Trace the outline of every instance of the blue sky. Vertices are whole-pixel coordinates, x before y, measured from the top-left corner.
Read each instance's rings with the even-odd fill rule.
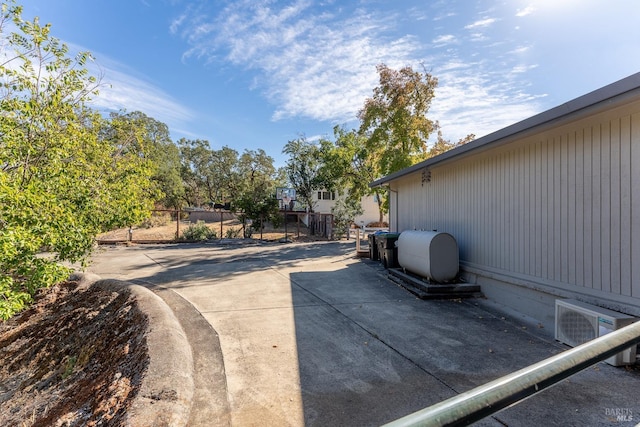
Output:
[[[76,50],[92,51],[104,84],[94,106],[101,109],[140,111],[168,125],[173,139],[207,139],[214,149],[227,145],[238,150],[263,148],[281,167],[287,159],[280,152],[287,141],[304,134],[309,140],[331,135],[334,124],[357,128],[356,114],[379,81],[375,66],[382,62],[395,69],[407,65],[421,71],[422,65],[440,80],[429,118],[440,121],[445,138],[456,140],[470,133],[480,137],[640,71],[640,4],[635,0],[392,0],[297,0],[281,1],[259,0],[23,0],[24,18],[52,24],[52,34]]]

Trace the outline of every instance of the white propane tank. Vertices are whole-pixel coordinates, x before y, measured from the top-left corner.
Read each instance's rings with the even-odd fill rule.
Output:
[[[398,264],[406,270],[437,282],[444,282],[455,279],[459,269],[459,255],[457,242],[453,236],[447,233],[432,231],[416,231],[410,230],[401,232],[397,242],[398,252]]]

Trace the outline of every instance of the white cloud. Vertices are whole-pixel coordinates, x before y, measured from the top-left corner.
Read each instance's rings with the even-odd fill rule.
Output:
[[[434,74],[439,78],[439,83],[431,110],[431,116],[439,120],[445,137],[452,140],[457,140],[471,133],[479,137],[500,129],[538,113],[541,109],[537,101],[538,97],[526,93],[526,84],[516,70],[504,73],[500,70],[492,70],[490,60],[481,60],[474,63],[462,62],[458,59],[440,61],[438,57],[432,59],[439,64],[434,70]]]
[[[527,93],[526,71],[534,66],[520,65],[523,61],[516,54],[525,52],[527,47],[507,49],[503,40],[484,45],[481,51],[471,53],[465,57],[458,50],[465,49],[454,32],[432,36],[430,46],[434,50],[429,58],[419,57],[423,47],[413,36],[390,36],[397,30],[395,16],[367,13],[361,10],[350,11],[325,9],[306,1],[298,1],[285,8],[276,7],[278,2],[260,1],[233,2],[220,14],[212,18],[201,12],[191,16],[181,23],[182,36],[191,44],[186,55],[231,64],[244,69],[258,72],[258,76],[252,78],[252,89],[261,90],[274,106],[273,120],[297,117],[340,123],[351,121],[379,81],[375,66],[382,62],[395,69],[407,65],[416,66],[423,61],[440,81],[429,117],[440,121],[445,137],[457,140],[472,132],[480,136],[535,114],[540,108],[536,97]],[[500,19],[488,17],[484,17],[466,26],[472,40],[491,40],[490,35],[481,33]],[[501,54],[512,53],[499,61],[488,59],[488,49],[496,49]]]
[[[489,40],[489,39],[486,34],[480,33],[472,33],[470,34],[469,35],[469,40],[473,42],[483,42]]]
[[[174,19],[170,25],[169,29],[171,34],[176,34],[183,23],[187,16],[186,13],[181,15],[178,18]]]
[[[518,65],[513,67],[512,69],[512,73],[524,73],[528,71],[538,67],[538,65],[536,64],[532,64],[528,65]]]
[[[418,8],[419,7],[414,7],[407,11],[407,13],[416,21],[424,21],[428,19],[429,15],[422,7]]]
[[[509,53],[516,54],[523,54],[529,51],[530,51],[530,46],[519,46],[509,52]]]
[[[454,35],[450,34],[446,34],[448,35],[442,35],[435,38],[432,42],[435,46],[441,46],[449,44],[456,43],[457,39]]]
[[[90,73],[100,79],[99,95],[94,97],[89,104],[95,108],[111,111],[125,110],[130,111],[140,111],[153,118],[166,124],[170,127],[177,127],[184,126],[196,115],[161,89],[146,80],[144,76],[138,76],[136,72],[117,62],[99,53],[94,53],[95,61],[86,63]],[[77,45],[69,44],[70,49],[73,53],[86,50]]]
[[[494,18],[486,18],[481,20],[476,21],[471,24],[465,26],[464,28],[466,29],[470,29],[485,28],[490,26],[498,20]]]
[[[102,54],[95,52],[91,54],[94,59],[86,61],[85,66],[89,74],[97,78],[98,95],[92,95],[87,104],[91,107],[99,110],[114,111],[126,110],[130,112],[135,111],[140,111],[151,117],[168,125],[182,126],[193,117],[194,113],[182,105],[158,87],[150,83],[142,76],[136,77],[136,72]],[[69,57],[74,57],[81,52],[88,52],[88,49],[73,43],[64,42],[69,49]],[[4,65],[9,68],[20,64],[13,61]],[[0,57],[7,58],[7,51],[1,49]]]
[[[517,17],[523,17],[532,14],[536,9],[533,5],[529,5],[523,9],[519,9],[516,14]]]
[[[444,20],[444,19],[453,17],[457,16],[457,14],[453,12],[449,12],[441,15],[436,16],[433,20],[436,21]]]
[[[352,120],[377,83],[376,64],[385,63],[392,68],[416,63],[415,52],[419,47],[412,36],[392,37],[387,34],[393,22],[387,17],[356,10],[349,13],[338,14],[307,1],[298,1],[280,9],[273,2],[233,2],[217,18],[202,19],[202,14],[191,16],[191,21],[181,25],[183,35],[192,46],[185,55],[217,60],[223,58],[237,66],[260,72],[264,95],[275,105],[274,120],[295,117],[305,117],[317,120],[338,122]],[[211,32],[200,31],[201,26],[206,26]]]
[[[167,124],[178,124],[189,120],[194,114],[181,105],[162,90],[143,80],[113,69],[103,69],[104,74],[99,91],[99,95],[92,100],[91,104],[99,108],[114,111],[125,109],[129,111],[141,111],[147,115]]]

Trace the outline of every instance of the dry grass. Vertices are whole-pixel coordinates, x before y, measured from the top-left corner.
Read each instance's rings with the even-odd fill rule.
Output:
[[[148,228],[135,226],[131,228],[131,241],[135,242],[172,241],[176,239],[176,234],[178,228],[175,220],[160,225],[156,225]],[[215,232],[218,238],[225,238],[231,234],[235,234],[242,239],[242,223],[237,219],[232,219],[221,222],[209,223],[205,224]],[[310,236],[306,227],[302,223],[298,224],[294,222],[287,225],[287,238],[292,241],[304,241],[327,240],[324,238],[319,238],[315,236]],[[284,226],[276,229],[269,225],[266,225],[262,233],[258,230],[253,232],[252,238],[257,240],[276,241],[285,238],[285,231]],[[98,243],[125,242],[129,241],[129,228],[124,228],[111,231],[98,236]],[[193,223],[184,220],[179,223],[180,236],[184,230]]]

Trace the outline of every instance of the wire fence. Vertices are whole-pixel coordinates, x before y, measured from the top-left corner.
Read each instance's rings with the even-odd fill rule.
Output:
[[[281,212],[283,219],[282,224],[275,227],[269,222],[259,221],[263,225],[254,227],[250,221],[242,223],[238,215],[232,212],[220,210],[185,210],[157,209],[152,211],[152,215],[141,224],[104,233],[97,237],[98,244],[131,243],[169,243],[193,240],[186,237],[194,234],[189,232],[191,227],[208,227],[208,236],[206,240],[235,239],[247,238],[266,241],[290,240],[295,241],[320,240],[330,240],[335,238],[334,229],[334,219],[332,214],[289,212]]]

